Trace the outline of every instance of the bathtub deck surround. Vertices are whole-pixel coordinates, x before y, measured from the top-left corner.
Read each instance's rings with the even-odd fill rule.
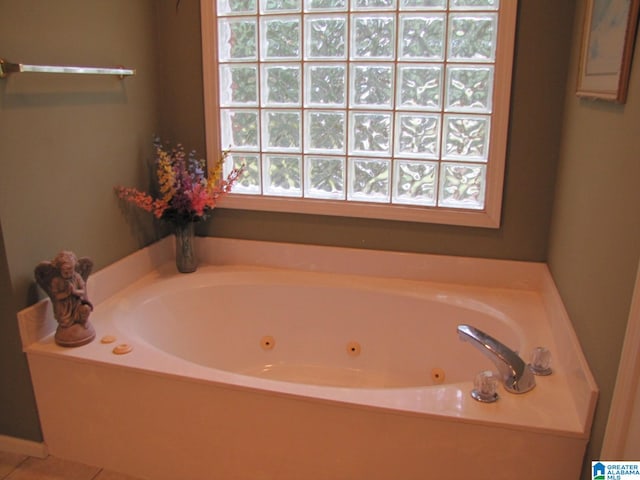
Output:
[[[94,274],[88,282],[96,308],[93,316],[98,339],[112,335],[115,343],[94,342],[76,349],[61,349],[51,339],[56,326],[47,300],[19,312],[21,334],[32,375],[45,441],[52,455],[142,477],[158,479],[256,478],[305,479],[543,478],[552,472],[555,478],[578,479],[598,392],[547,268],[542,264],[197,237],[201,265],[196,273],[180,276],[173,265],[173,238],[167,238]],[[482,329],[527,358],[540,345],[553,354],[553,375],[536,377],[536,389],[514,395],[498,385],[499,399],[493,403],[480,403],[471,397],[475,375],[495,366],[475,349],[458,340],[456,327],[465,323]],[[70,402],[84,407],[71,421],[61,413]],[[134,347],[128,354],[114,355],[113,347],[122,343]]]

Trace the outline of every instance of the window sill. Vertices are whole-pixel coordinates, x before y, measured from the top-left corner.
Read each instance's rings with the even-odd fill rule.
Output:
[[[474,227],[499,228],[500,224],[500,212],[490,212],[486,210],[452,209],[407,206],[357,202],[343,202],[262,196],[235,195],[231,194],[222,199],[217,205],[221,208],[306,214],[378,219],[424,223],[433,223]]]

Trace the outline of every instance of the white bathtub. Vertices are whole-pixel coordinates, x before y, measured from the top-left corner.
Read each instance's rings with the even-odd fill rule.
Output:
[[[195,274],[177,275],[170,259],[171,244],[167,239],[91,276],[89,295],[97,306],[91,316],[98,340],[81,348],[63,349],[53,343],[53,322],[47,300],[20,313],[21,331],[31,370],[45,440],[51,454],[151,479],[311,479],[540,478],[577,479],[589,434],[597,390],[545,265],[200,238],[198,247],[205,264]],[[475,373],[494,366],[469,344],[458,341],[455,327],[461,323],[477,326],[517,351],[526,359],[533,348],[542,344],[554,354],[553,376],[537,378],[537,388],[518,396],[499,389],[499,402],[483,405],[469,397]],[[134,347],[129,354],[114,355],[113,347],[124,344]],[[100,343],[104,336],[116,337],[115,343]]]

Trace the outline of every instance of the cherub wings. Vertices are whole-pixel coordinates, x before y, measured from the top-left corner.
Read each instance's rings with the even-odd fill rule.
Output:
[[[43,261],[37,265],[34,271],[34,274],[37,284],[52,298],[51,283],[54,278],[61,275],[59,269],[50,261]],[[88,278],[93,267],[93,261],[87,257],[82,257],[77,260],[75,271],[80,274],[86,284]]]

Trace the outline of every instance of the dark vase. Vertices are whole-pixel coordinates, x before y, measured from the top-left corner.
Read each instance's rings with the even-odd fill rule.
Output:
[[[188,222],[185,224],[177,224],[175,230],[175,242],[176,250],[175,254],[176,265],[179,272],[184,273],[190,273],[196,271],[198,264],[195,248],[195,243],[194,222]]]

